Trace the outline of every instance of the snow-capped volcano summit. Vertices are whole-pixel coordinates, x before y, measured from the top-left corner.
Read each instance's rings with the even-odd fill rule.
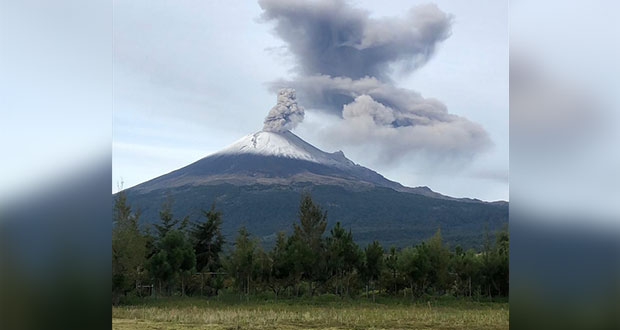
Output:
[[[213,155],[219,155],[252,154],[266,156],[272,156],[303,160],[326,165],[341,167],[348,167],[355,166],[355,163],[346,158],[341,151],[330,153],[324,152],[308,143],[289,131],[281,132],[260,131],[253,134],[247,135]]]
[[[449,198],[424,187],[409,188],[387,179],[381,175],[346,158],[342,150],[330,153],[318,149],[287,130],[282,132],[262,131],[247,135],[221,150],[182,168],[131,188],[143,192],[187,186],[196,186],[230,184],[237,186],[259,185],[285,185],[306,184],[339,186],[351,190],[359,191],[380,187],[389,188],[402,192],[414,193],[436,198]]]

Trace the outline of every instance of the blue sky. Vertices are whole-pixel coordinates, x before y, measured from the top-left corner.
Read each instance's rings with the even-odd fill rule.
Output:
[[[257,3],[250,1],[207,2],[201,1],[116,1],[114,5],[114,101],[113,192],[121,180],[129,187],[186,165],[224,147],[244,135],[261,129],[265,115],[275,103],[275,94],[268,90],[268,82],[292,77],[295,60],[287,50],[284,42],[272,33],[273,23],[260,21],[261,8]],[[360,164],[372,168],[388,178],[410,186],[426,185],[441,193],[459,197],[473,197],[488,200],[508,199],[508,1],[435,1],[440,10],[453,15],[452,34],[438,48],[430,61],[412,73],[391,76],[396,86],[416,91],[425,97],[438,99],[445,104],[449,112],[481,125],[489,135],[493,146],[469,159],[439,159],[431,155],[411,155],[394,162],[383,162],[370,154],[364,146],[339,145],[337,141],[326,139],[321,134],[327,123],[335,123],[326,113],[306,110],[306,119],[293,132],[326,152],[342,149],[347,157]],[[369,10],[372,18],[400,16],[412,6],[427,2],[395,1],[386,2],[356,1],[352,5]]]

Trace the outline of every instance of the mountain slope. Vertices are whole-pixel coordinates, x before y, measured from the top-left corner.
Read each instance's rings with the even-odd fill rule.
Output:
[[[208,185],[230,183],[237,185],[258,184],[291,184],[300,183],[331,184],[346,187],[352,190],[361,190],[376,187],[386,187],[399,191],[419,194],[431,197],[451,199],[450,197],[434,192],[427,187],[405,187],[398,183],[387,179],[381,175],[346,158],[341,151],[330,153],[324,152],[304,141],[289,131],[283,132],[271,132],[262,131],[243,137],[226,148],[185,167],[131,188],[146,192],[158,189],[191,185]]]
[[[301,192],[308,192],[328,213],[328,226],[326,233],[338,220],[346,228],[350,228],[356,241],[363,246],[377,239],[384,247],[412,245],[430,237],[440,226],[444,240],[454,246],[458,244],[466,248],[479,248],[483,247],[485,227],[492,233],[502,228],[508,221],[508,209],[506,205],[489,203],[474,203],[432,198],[417,194],[399,192],[389,188],[377,187],[365,190],[353,191],[341,186],[302,183],[291,185],[265,185],[261,184],[245,185],[221,184],[197,186],[185,186],[142,193],[130,190],[127,195],[131,205],[141,210],[141,221],[155,224],[158,220],[158,211],[168,194],[174,198],[173,213],[179,216],[189,215],[192,221],[201,220],[201,209],[207,210],[214,201],[223,215],[222,230],[228,243],[232,242],[239,227],[244,226],[268,246],[274,242],[277,231],[290,232],[293,223],[298,222],[297,213]]]
[[[439,194],[426,187],[405,187],[347,159],[342,152],[326,153],[309,144],[290,132],[269,132],[262,131],[246,136],[223,149],[182,168],[127,189],[128,200],[136,208],[141,209],[143,222],[158,222],[158,211],[163,201],[170,196],[174,199],[173,210],[179,216],[189,215],[193,221],[200,219],[202,209],[208,209],[214,201],[223,213],[223,231],[230,241],[239,226],[245,226],[267,244],[271,243],[277,231],[289,230],[296,217],[299,199],[302,192],[307,191],[328,211],[329,228],[337,221],[350,228],[361,245],[376,239],[385,245],[393,244],[399,246],[412,244],[431,235],[439,226],[446,241],[468,247],[480,247],[485,226],[494,231],[508,222],[508,205],[504,202],[489,203],[470,199],[457,199]]]

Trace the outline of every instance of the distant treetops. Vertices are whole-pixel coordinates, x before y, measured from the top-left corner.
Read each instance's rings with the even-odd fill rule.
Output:
[[[139,212],[132,212],[123,192],[116,194],[114,209],[114,224],[112,244],[113,290],[113,304],[124,296],[157,294],[162,295],[217,295],[222,289],[246,295],[271,292],[277,300],[280,295],[297,296],[330,293],[342,296],[365,296],[374,299],[377,294],[409,295],[413,298],[425,295],[482,296],[508,296],[508,262],[509,236],[507,230],[497,233],[492,243],[488,231],[483,251],[464,250],[458,246],[453,249],[442,243],[440,229],[429,239],[417,245],[398,250],[393,246],[387,252],[376,240],[362,249],[355,243],[351,230],[345,230],[338,221],[326,235],[327,213],[306,193],[302,194],[299,206],[298,221],[293,224],[292,234],[288,236],[283,232],[277,233],[274,247],[266,251],[244,227],[240,228],[231,248],[224,252],[224,238],[221,232],[222,216],[214,203],[208,211],[202,211],[203,221],[190,224],[187,216],[181,219],[173,216],[171,198],[165,201],[159,214],[160,222],[152,227],[138,228]]]

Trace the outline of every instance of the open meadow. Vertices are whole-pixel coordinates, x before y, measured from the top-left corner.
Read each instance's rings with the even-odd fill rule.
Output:
[[[128,329],[315,329],[509,329],[509,308],[507,300],[488,302],[449,298],[445,299],[420,300],[413,302],[409,299],[389,297],[378,297],[376,303],[362,298],[350,300],[329,295],[310,299],[280,300],[251,298],[250,300],[229,297],[225,299],[211,298],[151,298],[136,300],[112,308],[113,329],[123,330]]]

